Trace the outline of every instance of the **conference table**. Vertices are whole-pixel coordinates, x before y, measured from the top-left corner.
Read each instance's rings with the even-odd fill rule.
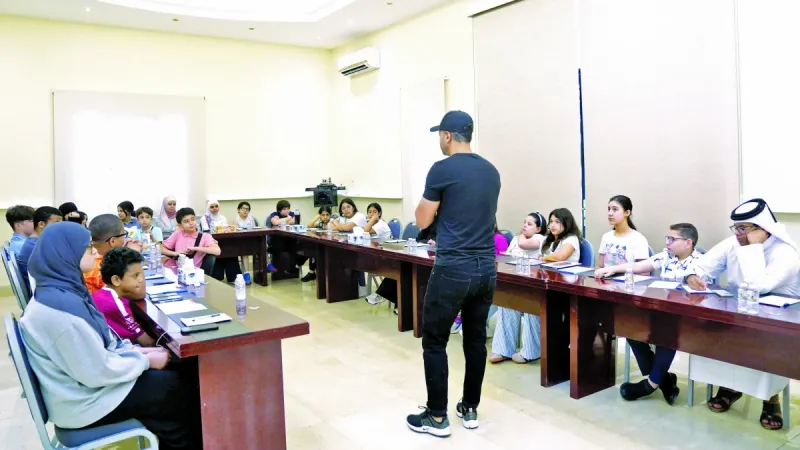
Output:
[[[132,301],[131,305],[135,318],[149,334],[157,338],[185,363],[192,364],[195,356],[199,377],[199,388],[201,408],[204,449],[286,449],[286,438],[281,340],[309,334],[309,325],[307,321],[248,296],[248,305],[259,307],[248,310],[244,320],[237,320],[233,287],[206,276],[207,283],[188,295],[209,308],[201,311],[182,313],[180,317],[208,315],[210,309],[225,313],[234,319],[230,322],[220,323],[218,330],[186,335],[182,335],[175,315],[168,316],[149,300]]]
[[[566,381],[570,381],[570,397],[578,399],[614,385],[616,380],[616,335],[800,380],[800,310],[793,308],[777,308],[761,305],[757,316],[737,312],[737,300],[710,294],[690,294],[683,291],[647,287],[652,280],[637,283],[632,293],[624,290],[624,283],[533,267],[527,274],[518,274],[509,257],[498,257],[495,305],[541,316],[541,385],[547,387]],[[313,231],[297,232],[271,228],[267,233],[294,238],[306,254],[317,258],[317,297],[331,302],[358,299],[358,270],[392,278],[398,281],[398,331],[413,330],[415,336],[420,338],[425,291],[436,253],[427,247],[406,248],[404,243],[390,243],[373,239],[354,244],[343,234]]]

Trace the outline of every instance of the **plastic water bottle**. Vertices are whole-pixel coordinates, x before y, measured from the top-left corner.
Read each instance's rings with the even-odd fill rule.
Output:
[[[246,286],[244,278],[242,274],[238,274],[235,280],[234,287],[235,285],[235,292],[236,310],[239,320],[244,320],[247,312],[246,295]]]
[[[633,292],[635,288],[635,276],[633,272],[632,267],[628,267],[625,273],[624,280],[624,287],[625,291],[629,292]]]
[[[159,245],[154,245],[151,254],[154,261],[154,265],[153,269],[155,269],[156,274],[161,275],[163,274],[163,267],[162,256]]]
[[[414,253],[416,246],[416,240],[412,238],[409,238],[407,241],[407,252],[410,253]]]
[[[760,294],[759,290],[757,286],[751,283],[748,290],[747,307],[747,314],[754,315],[759,315],[759,304]]]
[[[186,256],[182,254],[178,258],[177,267],[177,271],[178,283],[185,284],[186,279],[186,275],[184,271],[184,268],[186,260]]]
[[[748,313],[748,300],[749,294],[748,292],[749,288],[747,283],[742,283],[738,285],[737,298],[737,311],[741,313]]]

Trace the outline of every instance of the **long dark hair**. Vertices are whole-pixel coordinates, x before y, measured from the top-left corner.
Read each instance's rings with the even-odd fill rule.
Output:
[[[342,210],[342,205],[346,203],[352,206],[353,208],[353,214],[355,215],[358,211],[358,210],[354,202],[351,198],[346,198],[342,199],[339,205],[339,215],[343,217]]]
[[[332,210],[330,206],[328,205],[324,205],[319,208],[318,213],[319,214],[321,215],[323,212],[327,212],[329,215],[332,214]]]
[[[537,211],[529,214],[528,216],[533,217],[537,227],[540,228],[539,234],[546,235],[547,233],[547,227],[548,221],[541,213]]]
[[[609,203],[614,202],[618,203],[622,207],[623,211],[630,211],[630,215],[627,216],[627,221],[628,225],[631,229],[635,230],[637,229],[632,220],[632,209],[633,207],[630,198],[624,195],[615,195],[609,199]]]
[[[132,217],[135,211],[133,203],[129,201],[123,201],[118,204],[118,208],[122,209],[126,214],[128,216]]]
[[[565,208],[559,208],[552,211],[549,215],[551,224],[554,217],[562,224],[564,231],[556,237],[548,230],[545,240],[540,248],[543,255],[549,253],[551,246],[556,249],[561,241],[572,235],[576,236],[580,242],[581,237],[581,233],[571,212]]]
[[[374,203],[370,203],[367,208],[367,210],[368,212],[370,208],[375,208],[377,211],[379,215],[379,219],[383,218],[382,217],[382,207],[376,202],[372,202]]]

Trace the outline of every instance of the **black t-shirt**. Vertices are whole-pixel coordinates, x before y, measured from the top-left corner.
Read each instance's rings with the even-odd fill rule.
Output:
[[[440,202],[437,220],[437,253],[435,265],[455,265],[480,259],[495,260],[494,237],[494,225],[501,182],[497,169],[488,161],[475,153],[457,153],[434,164],[427,175],[425,190],[423,196],[427,200]]]

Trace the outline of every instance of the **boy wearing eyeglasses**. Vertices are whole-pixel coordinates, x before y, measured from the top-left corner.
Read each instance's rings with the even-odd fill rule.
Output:
[[[662,252],[655,255],[646,260],[636,262],[632,264],[623,264],[595,270],[595,277],[603,278],[627,271],[630,266],[634,273],[645,274],[661,269],[661,279],[674,281],[683,279],[687,274],[692,273],[693,264],[702,255],[695,249],[698,239],[698,232],[695,226],[689,223],[680,223],[669,226],[669,231],[665,238],[666,248]]]
[[[694,271],[684,279],[692,289],[705,289],[709,278],[718,278],[725,271],[730,286],[735,289],[743,282],[763,293],[800,297],[800,256],[797,245],[789,235],[783,224],[779,223],[764,199],[752,199],[738,206],[731,214],[731,219],[734,223],[730,228],[734,235],[716,245],[700,258],[694,266]],[[725,412],[745,393],[763,400],[762,412],[759,422],[764,429],[775,430],[782,428],[783,424],[778,395],[788,383],[787,378],[703,357],[692,355],[690,361],[690,375],[693,380],[720,386],[717,395],[707,402],[708,408],[717,413]]]
[[[95,264],[93,268],[90,272],[84,274],[84,280],[91,295],[105,286],[101,273],[101,266],[104,255],[112,248],[117,248],[125,246],[134,250],[141,252],[141,245],[138,241],[132,240],[126,240],[128,234],[124,227],[122,220],[116,215],[112,214],[105,214],[94,217],[89,225],[92,240],[91,242],[95,256]]]
[[[666,247],[664,251],[653,256],[648,259],[630,264],[624,264],[598,269],[595,273],[596,278],[601,278],[624,272],[631,266],[634,273],[649,273],[661,269],[661,279],[676,281],[681,280],[688,274],[694,273],[694,265],[702,255],[695,249],[698,239],[698,230],[690,223],[680,223],[669,226],[669,231],[665,238]],[[667,403],[673,405],[680,391],[677,385],[677,375],[668,372],[676,353],[674,349],[658,346],[653,351],[648,343],[628,339],[628,343],[632,350],[643,375],[649,377],[637,383],[623,383],[620,388],[620,395],[626,400],[632,401],[647,396],[660,389]]]

